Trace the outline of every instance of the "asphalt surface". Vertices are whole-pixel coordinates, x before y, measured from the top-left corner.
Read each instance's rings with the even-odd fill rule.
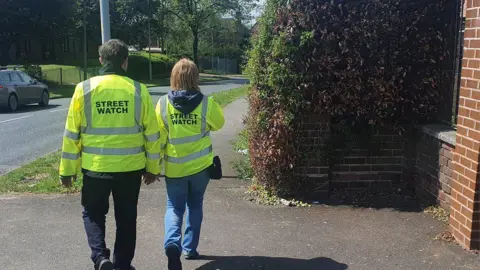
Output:
[[[435,236],[445,229],[445,225],[423,213],[411,212],[401,212],[390,209],[378,209],[339,207],[321,205],[308,208],[269,207],[256,205],[244,199],[245,183],[229,177],[220,181],[213,181],[208,188],[205,201],[205,216],[199,250],[204,256],[202,260],[184,262],[184,269],[213,270],[248,270],[252,269],[285,270],[402,269],[442,270],[447,269],[480,269],[480,257],[466,252],[456,245],[434,240]],[[78,196],[43,196],[12,195],[0,197],[0,264],[2,270],[39,269],[44,270],[76,269],[80,270],[93,269],[89,260],[89,251],[82,226],[80,201]],[[166,269],[166,260],[162,250],[163,234],[163,216],[165,208],[165,185],[161,182],[141,189],[138,223],[138,244],[134,263],[139,270]],[[240,99],[224,109],[228,124],[224,129],[213,134],[214,149],[223,159],[224,166],[229,167],[226,159],[236,158],[228,143],[242,127],[242,113],[247,110],[246,102]],[[112,209],[108,217],[108,245],[113,246],[114,224]],[[234,177],[232,168],[225,168],[227,176]]]
[[[61,142],[64,130],[65,121],[70,100],[69,99],[57,99],[51,100],[50,105],[45,108],[40,107],[36,105],[32,105],[21,108],[15,113],[10,113],[0,112],[0,174],[16,168],[23,164],[61,148]],[[232,80],[202,84],[201,89],[203,93],[208,94],[228,90],[239,87],[247,83],[246,79],[232,79]],[[155,87],[150,89],[153,102],[156,104],[160,96],[168,92],[169,87]]]

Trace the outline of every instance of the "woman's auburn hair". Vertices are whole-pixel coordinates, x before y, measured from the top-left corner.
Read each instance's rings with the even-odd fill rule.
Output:
[[[172,91],[183,90],[193,90],[200,91],[199,84],[199,71],[195,63],[192,61],[184,58],[178,61],[173,68],[171,73],[170,84]]]

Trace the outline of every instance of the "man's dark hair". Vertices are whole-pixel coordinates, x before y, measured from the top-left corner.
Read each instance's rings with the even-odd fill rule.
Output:
[[[112,39],[100,46],[99,50],[99,54],[103,61],[106,62],[110,62],[117,66],[118,66],[122,65],[125,60],[128,56],[129,50],[128,52],[128,47],[123,41],[116,39]]]

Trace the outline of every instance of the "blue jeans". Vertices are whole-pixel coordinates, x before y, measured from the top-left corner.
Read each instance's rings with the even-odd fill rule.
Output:
[[[200,233],[203,216],[203,201],[205,192],[210,179],[208,169],[197,174],[180,178],[166,178],[167,200],[167,204],[165,218],[165,235],[164,248],[172,245],[176,246],[185,253],[190,254],[196,254],[199,243]],[[183,242],[182,244],[182,224],[185,211],[187,209],[186,224]]]

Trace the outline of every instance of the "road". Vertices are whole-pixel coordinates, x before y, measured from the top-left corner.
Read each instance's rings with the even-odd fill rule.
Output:
[[[19,109],[16,113],[0,113],[0,174],[16,168],[26,163],[51,152],[55,151],[61,147],[61,141],[64,130],[64,125],[70,98],[51,100],[49,107],[42,108],[36,105],[27,106]],[[249,82],[244,79],[232,79],[226,81],[206,83],[201,85],[201,89],[204,94],[208,94],[228,90],[239,87]],[[150,89],[153,102],[157,103],[158,99],[169,90],[169,87],[155,87]]]

